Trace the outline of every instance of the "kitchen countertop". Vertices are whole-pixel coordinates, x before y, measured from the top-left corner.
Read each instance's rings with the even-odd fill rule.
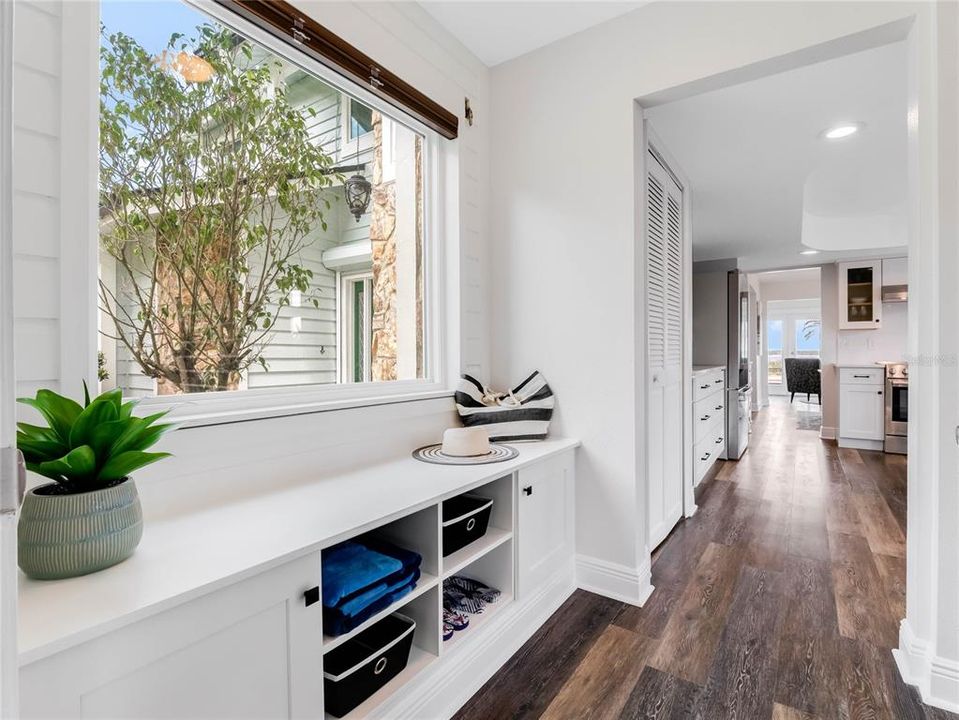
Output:
[[[694,376],[708,372],[716,370],[725,370],[726,365],[697,365],[692,367],[692,375]]]

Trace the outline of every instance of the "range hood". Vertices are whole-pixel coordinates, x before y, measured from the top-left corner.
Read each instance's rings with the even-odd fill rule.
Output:
[[[881,291],[883,303],[899,303],[908,301],[908,286],[905,284],[897,285],[886,285],[882,287]]]

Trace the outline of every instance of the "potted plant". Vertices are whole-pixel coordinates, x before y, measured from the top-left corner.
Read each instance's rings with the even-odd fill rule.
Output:
[[[142,512],[135,484],[130,476],[133,471],[170,455],[162,452],[144,452],[172,428],[172,424],[156,423],[166,412],[138,418],[132,414],[136,401],[123,403],[121,389],[110,390],[92,400],[84,383],[84,405],[49,390],[39,390],[34,398],[22,398],[18,401],[35,408],[47,422],[47,427],[18,422],[17,443],[28,469],[55,481],[31,489],[24,497],[18,526],[19,566],[29,576],[36,579],[59,579],[92,573],[123,561],[134,551],[142,536]]]

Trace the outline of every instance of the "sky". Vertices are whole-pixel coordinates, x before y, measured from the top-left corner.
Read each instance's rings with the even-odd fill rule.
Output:
[[[796,322],[796,349],[800,351],[815,351],[820,349],[820,328],[818,325],[808,340],[804,338],[803,327],[803,321],[801,320]],[[769,321],[767,324],[767,346],[770,351],[780,351],[783,346],[783,325],[782,321]]]
[[[183,33],[188,37],[193,37],[196,26],[208,21],[207,16],[178,0],[101,0],[101,20],[108,33],[121,31],[137,40],[148,52],[157,53],[166,48],[171,35],[175,32]]]

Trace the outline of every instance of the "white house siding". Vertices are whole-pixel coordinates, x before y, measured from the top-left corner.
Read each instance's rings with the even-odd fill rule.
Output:
[[[18,395],[31,395],[40,387],[59,389],[61,376],[60,307],[60,160],[61,2],[18,2],[15,10],[14,87],[14,277],[15,353]]]

